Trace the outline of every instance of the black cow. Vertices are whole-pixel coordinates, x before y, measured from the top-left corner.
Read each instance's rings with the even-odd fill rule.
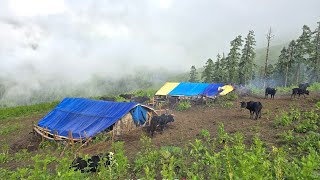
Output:
[[[164,128],[165,128],[166,125],[170,122],[174,122],[174,116],[170,114],[170,115],[163,114],[160,116],[153,116],[151,120],[149,128],[149,132],[153,138],[154,133],[157,129],[157,127],[160,127],[160,133],[162,133]]]
[[[120,94],[119,96],[125,99],[129,99],[130,100],[132,98],[133,94]]]
[[[138,97],[133,97],[131,100],[131,102],[144,103],[147,101],[150,101],[150,98],[146,96],[140,96]]]
[[[159,121],[160,117],[158,116],[153,116],[150,122],[149,128],[149,132],[153,138],[154,133],[156,130],[159,123]]]
[[[174,116],[170,114],[169,115],[163,114],[160,116],[159,122],[160,130],[162,134],[163,130],[168,123],[170,122],[174,122]]]
[[[102,157],[101,155],[96,155],[92,156],[89,160],[88,158],[89,170],[91,172],[96,172],[98,168],[100,160]]]
[[[106,159],[106,162],[102,164],[105,166],[105,167],[111,165],[114,161],[114,153],[112,152],[107,152],[105,155],[101,154],[92,156],[92,157],[88,159],[88,162],[83,159],[84,158],[78,157],[72,162],[72,166],[69,168],[74,168],[76,172],[78,170],[82,171],[81,172],[81,173],[88,172],[97,172],[101,160]]]
[[[299,88],[303,90],[306,90],[308,86],[309,87],[310,87],[309,83],[301,83],[303,84],[299,84]]]
[[[309,95],[309,91],[305,89],[297,88],[293,88],[292,90],[291,101],[292,99],[292,95],[295,99],[295,96],[298,94],[300,98],[300,95],[303,95],[305,98],[305,94]]]
[[[247,108],[250,112],[250,119],[252,119],[254,114],[256,114],[255,118],[257,121],[258,117],[261,118],[261,111],[263,106],[262,105],[260,102],[256,102],[250,101],[248,102],[241,102],[241,108]]]
[[[265,98],[268,98],[269,93],[270,94],[272,99],[274,99],[274,95],[275,95],[277,90],[274,88],[267,87],[265,90]]]
[[[107,101],[113,101],[113,103],[116,99],[113,97],[109,97],[103,96],[99,98],[100,100]]]
[[[75,170],[75,171],[80,170],[82,174],[83,173],[87,171],[87,167],[88,167],[87,161],[86,161],[80,157],[77,157],[72,163],[71,169],[72,168],[76,169]]]

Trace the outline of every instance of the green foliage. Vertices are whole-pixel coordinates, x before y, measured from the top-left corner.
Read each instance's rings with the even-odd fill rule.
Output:
[[[179,111],[183,111],[187,110],[191,108],[191,106],[190,102],[186,100],[187,101],[180,101],[177,105],[176,110]]]
[[[310,87],[307,88],[311,91],[314,91],[319,92],[320,90],[320,83],[318,82],[314,82],[316,83],[311,84]]]
[[[144,90],[138,90],[133,92],[132,94],[134,94],[134,96],[142,96],[153,97],[156,92],[156,90],[152,89],[146,89]]]
[[[247,84],[253,79],[254,71],[255,64],[253,60],[254,60],[255,56],[254,48],[255,44],[254,31],[249,31],[249,32],[246,38],[245,37],[245,42],[244,46],[242,50],[242,55],[240,59],[239,68],[239,76],[240,84]]]
[[[135,160],[134,161],[134,168],[133,170],[139,178],[145,177],[145,179],[155,179],[156,175],[156,174],[160,168],[160,164],[158,163],[160,159],[160,152],[159,152],[153,147],[151,143],[151,139],[145,136],[141,138],[142,148],[144,151],[138,153]]]
[[[300,123],[296,125],[295,130],[296,132],[305,133],[309,131],[315,131],[319,128],[320,124],[320,122],[319,115],[313,111],[309,111],[311,112],[304,112],[303,114],[303,118],[304,120],[300,122]]]
[[[195,66],[192,66],[190,70],[190,75],[189,82],[197,82],[197,74],[198,74]]]
[[[214,65],[213,61],[210,59],[208,59],[204,67],[204,70],[201,75],[201,79],[204,80],[202,81],[208,83],[213,82],[213,79]]]
[[[231,108],[233,106],[233,102],[225,102],[222,106],[225,108]]]
[[[277,116],[274,121],[274,123],[276,127],[281,126],[287,126],[292,124],[292,122],[297,121],[300,119],[301,113],[298,109],[291,108],[290,112],[289,113],[287,112],[283,112],[281,116],[279,117]]]
[[[0,119],[15,118],[20,117],[24,117],[29,116],[34,114],[45,113],[49,111],[59,104],[59,102],[51,102],[53,103],[48,103],[38,104],[27,106],[21,106],[5,108],[0,108]]]
[[[228,80],[228,82],[235,83],[237,83],[239,79],[239,72],[238,67],[241,54],[239,51],[243,41],[241,35],[239,35],[230,43],[231,47],[229,54],[228,52],[227,61],[227,68],[226,68],[229,75]]]
[[[6,126],[2,126],[0,129],[0,135],[6,135],[11,133],[15,131],[21,127],[20,125],[16,123],[17,124],[11,124]]]

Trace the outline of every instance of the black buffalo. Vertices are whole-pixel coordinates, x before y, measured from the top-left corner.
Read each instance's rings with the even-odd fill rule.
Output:
[[[174,116],[170,114],[169,115],[163,114],[160,116],[153,116],[150,123],[149,130],[150,135],[153,136],[155,131],[156,131],[159,126],[160,129],[160,133],[162,133],[166,125],[170,122],[174,122]]]
[[[293,88],[292,91],[291,100],[293,96],[295,99],[295,96],[298,94],[300,98],[300,95],[303,95],[305,98],[305,94],[309,95],[309,91],[305,89],[297,88]]]
[[[276,93],[277,90],[274,88],[267,87],[265,90],[265,98],[268,98],[269,93],[270,94],[272,99],[274,99],[274,97]]]
[[[302,83],[301,85],[300,83],[298,87],[303,90],[307,90],[307,87],[310,87],[309,83]]]
[[[263,106],[262,106],[261,102],[258,102],[250,101],[248,102],[241,102],[241,108],[245,108],[249,110],[250,112],[250,119],[252,119],[254,115],[255,114],[256,114],[255,118],[257,121],[258,117],[261,118],[261,111]]]
[[[82,172],[80,173],[89,172],[97,172],[98,169],[101,164],[102,164],[106,167],[110,165],[114,162],[114,153],[112,152],[108,152],[104,155],[102,154],[91,156],[87,161],[84,159],[80,157],[78,157],[73,161],[71,167],[69,168],[74,168],[75,171],[79,170]],[[105,160],[104,164],[100,162],[103,160]]]

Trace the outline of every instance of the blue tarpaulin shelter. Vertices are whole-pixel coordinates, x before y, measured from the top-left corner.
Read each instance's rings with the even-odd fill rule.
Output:
[[[87,137],[91,137],[104,130],[111,126],[127,114],[131,113],[133,119],[136,125],[140,125],[144,124],[147,119],[147,111],[154,111],[153,109],[139,104],[134,102],[111,102],[107,101],[93,100],[82,98],[66,98],[42,119],[39,121],[38,126],[41,128],[46,128],[53,134],[57,132],[59,136],[69,137],[68,136],[71,131],[73,138]]]
[[[224,85],[225,84],[218,83],[214,84],[216,83],[212,83],[208,85],[207,88],[200,94],[202,95],[210,97],[218,95],[219,91],[218,89],[219,87],[223,87]]]
[[[204,91],[209,85],[208,83],[198,83],[182,82],[170,92],[169,93],[168,95],[175,96],[196,96],[202,94]]]

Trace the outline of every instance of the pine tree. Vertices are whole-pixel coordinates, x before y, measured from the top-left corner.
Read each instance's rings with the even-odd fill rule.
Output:
[[[245,39],[245,44],[242,50],[242,54],[239,65],[239,76],[240,84],[248,84],[249,81],[253,79],[252,78],[254,74],[254,67],[255,65],[253,61],[255,57],[254,47],[255,45],[254,31],[249,31],[249,32],[246,38]]]
[[[210,59],[208,59],[205,66],[204,67],[204,71],[202,73],[201,79],[203,79],[203,82],[208,82],[206,83],[212,82],[213,75],[214,65],[213,61]]]
[[[213,78],[212,78],[214,82],[222,82],[223,78],[222,80],[223,76],[223,67],[221,65],[221,56],[219,53],[217,56],[217,59],[215,63],[214,64]]]
[[[314,82],[320,82],[320,22],[318,22],[318,26],[314,32],[312,33],[316,35],[315,36],[312,41],[311,48],[310,56],[309,61],[309,67],[311,75],[311,80]]]
[[[295,61],[296,65],[296,75],[295,73],[296,81],[295,79],[296,84],[299,84],[301,80],[305,78],[304,73],[305,75],[305,64],[307,63],[306,61],[306,57],[308,57],[310,52],[311,52],[311,41],[312,33],[309,27],[305,25],[303,27],[303,31],[299,38],[297,39],[296,48],[296,57]]]
[[[228,78],[229,78],[227,71],[228,73],[228,63],[224,53],[223,52],[222,57],[220,60],[219,67],[220,65],[221,75],[221,82],[228,82]]]
[[[283,49],[282,48],[281,53],[278,59],[278,62],[276,63],[276,67],[274,76],[277,81],[278,81],[278,85],[284,86],[285,84],[286,73],[287,61],[288,59],[287,54],[287,50],[284,46]]]
[[[296,43],[293,39],[289,44],[289,45],[287,49],[287,58],[286,65],[285,82],[285,87],[286,87],[293,84],[294,76],[294,68],[296,56]]]
[[[197,74],[198,74],[195,66],[193,65],[192,67],[191,65],[190,76],[189,82],[197,82]]]
[[[231,42],[231,48],[227,58],[227,73],[229,74],[228,81],[232,83],[237,83],[239,78],[238,77],[239,73],[238,72],[238,68],[240,57],[241,55],[239,51],[243,41],[241,36],[239,35],[232,41]]]

